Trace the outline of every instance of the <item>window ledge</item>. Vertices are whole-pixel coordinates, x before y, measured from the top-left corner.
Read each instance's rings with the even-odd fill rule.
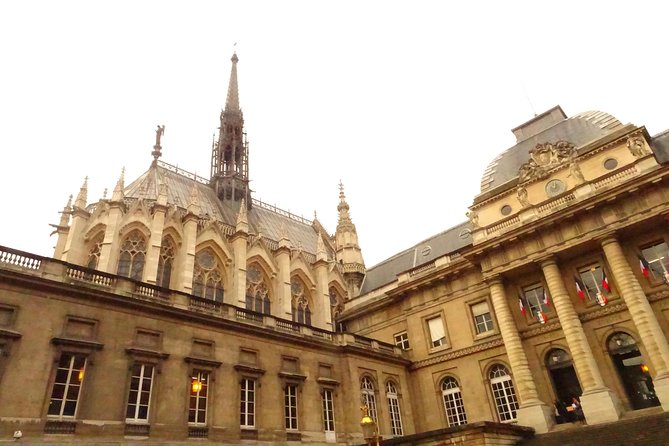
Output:
[[[60,337],[55,337],[51,339],[51,343],[58,346],[74,347],[83,348],[94,350],[103,350],[104,344],[95,341],[79,339]]]

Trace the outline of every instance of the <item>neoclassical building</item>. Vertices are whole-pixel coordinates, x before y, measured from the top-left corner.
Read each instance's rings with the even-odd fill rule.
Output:
[[[333,235],[315,218],[312,222],[255,199],[249,187],[249,152],[238,94],[237,55],[233,55],[228,93],[217,139],[212,146],[210,178],[202,178],[161,161],[163,128],[159,126],[146,173],[126,184],[123,172],[111,195],[89,203],[86,180],[75,198],[69,200],[54,231],[58,239],[51,259],[0,246],[0,441],[19,433],[29,443],[62,441],[179,442],[195,438],[216,443],[329,443],[356,444],[363,443],[360,406],[365,404],[382,437],[431,438],[443,442],[446,435],[461,435],[463,425],[494,430],[509,445],[532,433],[553,430],[556,422],[614,423],[630,411],[639,414],[669,411],[669,231],[669,131],[651,138],[645,128],[623,123],[603,112],[588,112],[569,117],[558,106],[513,129],[518,142],[489,163],[465,221],[367,269],[341,184],[337,207],[340,217]],[[568,410],[575,398],[584,412]]]

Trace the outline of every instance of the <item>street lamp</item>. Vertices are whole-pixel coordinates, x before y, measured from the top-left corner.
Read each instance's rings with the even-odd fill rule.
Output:
[[[380,442],[380,437],[378,433],[377,425],[373,418],[369,414],[369,409],[367,405],[361,406],[361,411],[363,412],[363,416],[360,423],[363,431],[363,436],[367,442],[368,446],[372,446],[372,440],[374,440],[376,446],[379,446]]]

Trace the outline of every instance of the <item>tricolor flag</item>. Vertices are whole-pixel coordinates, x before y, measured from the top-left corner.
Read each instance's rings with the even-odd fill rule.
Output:
[[[585,300],[585,294],[584,287],[581,281],[575,276],[574,278],[575,282],[576,290],[578,295],[581,300]]]
[[[545,289],[544,288],[543,297],[543,304],[548,307],[550,306],[550,302],[548,294],[547,294]]]
[[[604,271],[602,269],[602,283],[601,281],[602,288],[604,288],[607,292],[611,293],[611,289],[606,275]]]
[[[519,297],[519,308],[522,314],[525,315],[526,315],[526,310],[523,301],[521,297]]]
[[[604,306],[606,305],[608,301],[605,295],[600,291],[597,294],[597,302],[600,306]]]
[[[539,310],[537,314],[538,319],[541,324],[545,324],[547,321],[547,317],[545,313],[543,311]]]
[[[648,278],[649,276],[649,265],[647,261],[641,256],[639,256],[640,266],[641,271],[644,277]]]

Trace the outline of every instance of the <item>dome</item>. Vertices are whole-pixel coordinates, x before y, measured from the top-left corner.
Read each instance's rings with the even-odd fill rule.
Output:
[[[516,178],[520,167],[529,160],[529,151],[539,144],[563,140],[572,143],[577,148],[602,137],[615,131],[624,126],[621,122],[610,114],[599,111],[587,111],[568,118],[559,106],[557,106],[512,130],[518,140],[515,145],[496,156],[489,164],[483,174],[481,181],[480,196]]]

